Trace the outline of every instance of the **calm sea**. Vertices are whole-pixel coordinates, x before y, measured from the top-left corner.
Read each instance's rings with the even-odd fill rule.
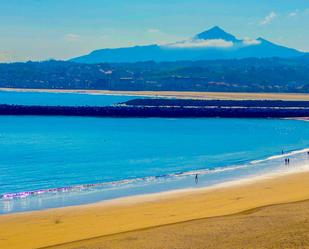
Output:
[[[37,92],[26,92],[4,91],[0,91],[0,104],[21,105],[34,105],[57,106],[106,106],[118,103],[127,101],[136,97],[132,96],[112,95],[102,95],[90,94],[68,93],[59,93]]]
[[[127,118],[44,117],[32,116],[0,116],[0,213],[5,213],[81,204],[130,195],[156,192],[195,186],[193,178],[197,172],[201,178],[198,186],[205,186],[277,170],[286,169],[282,157],[268,158],[276,155],[309,147],[309,122],[289,120],[265,119],[197,119]],[[305,152],[293,154],[295,164],[308,159]],[[116,102],[108,99],[108,104]],[[20,101],[25,104],[25,98]],[[97,101],[106,101],[97,99],[93,103]]]

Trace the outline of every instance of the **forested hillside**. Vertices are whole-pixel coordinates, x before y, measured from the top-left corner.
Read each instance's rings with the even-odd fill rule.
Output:
[[[80,89],[130,90],[167,90],[190,91],[232,91],[255,92],[309,92],[309,56],[302,56],[302,57],[291,59],[270,58],[260,59],[254,58],[234,60],[189,61],[171,62],[163,62],[159,63],[153,62],[126,63],[110,64],[81,64],[72,62],[56,61],[36,62],[0,64],[0,87],[23,88]]]

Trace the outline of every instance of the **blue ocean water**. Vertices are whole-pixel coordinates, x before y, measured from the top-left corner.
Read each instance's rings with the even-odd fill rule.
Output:
[[[136,96],[114,95],[102,95],[90,94],[68,93],[59,93],[37,92],[28,92],[6,91],[0,91],[0,104],[21,105],[34,105],[57,106],[106,106],[118,103],[123,102],[136,98]]]
[[[297,150],[309,147],[309,122],[290,120],[268,119],[195,119],[133,118],[40,117],[35,116],[0,116],[0,196],[0,213],[5,213],[80,204],[129,195],[189,187],[193,185],[192,174],[201,171],[201,182],[204,178],[204,186],[258,173],[270,171],[281,166],[282,158],[255,163],[256,161],[286,152]],[[11,195],[4,198],[6,193],[24,193],[16,198]],[[296,160],[306,159],[304,153]],[[25,195],[24,191],[35,191]]]

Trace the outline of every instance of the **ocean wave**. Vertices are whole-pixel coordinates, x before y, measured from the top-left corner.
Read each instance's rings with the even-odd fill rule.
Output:
[[[295,155],[305,153],[309,151],[309,148],[305,148],[305,149],[298,150],[286,152],[286,153],[276,155],[268,157],[269,158],[259,160],[255,160],[251,162],[251,164],[255,164],[264,162],[272,160],[284,158]]]
[[[225,167],[219,167],[212,169],[203,169],[195,170],[184,172],[180,172],[155,176],[142,177],[138,178],[107,182],[99,183],[76,185],[70,186],[29,191],[25,191],[14,193],[7,193],[0,195],[0,199],[6,200],[27,198],[28,197],[41,195],[46,194],[55,194],[60,193],[84,191],[89,190],[106,188],[107,189],[115,187],[119,187],[124,186],[131,184],[142,183],[152,183],[158,181],[163,181],[172,179],[176,180],[180,178],[188,177],[198,175],[214,174],[228,171],[232,171],[242,169],[253,167],[256,167],[268,161],[271,161],[308,152],[309,148],[306,148],[301,150],[291,151],[283,154],[271,156],[267,158],[259,160],[255,160],[244,164],[238,165],[233,165]]]

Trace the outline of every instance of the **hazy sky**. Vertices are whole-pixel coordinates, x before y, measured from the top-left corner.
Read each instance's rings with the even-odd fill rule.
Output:
[[[262,37],[277,43],[309,52],[309,0],[179,0],[0,0],[0,61],[10,61],[41,60],[53,58],[58,59],[64,59],[84,54],[99,48],[128,46],[140,44],[167,43],[185,39],[191,37],[200,32],[217,25],[240,38],[248,37],[253,38]]]

